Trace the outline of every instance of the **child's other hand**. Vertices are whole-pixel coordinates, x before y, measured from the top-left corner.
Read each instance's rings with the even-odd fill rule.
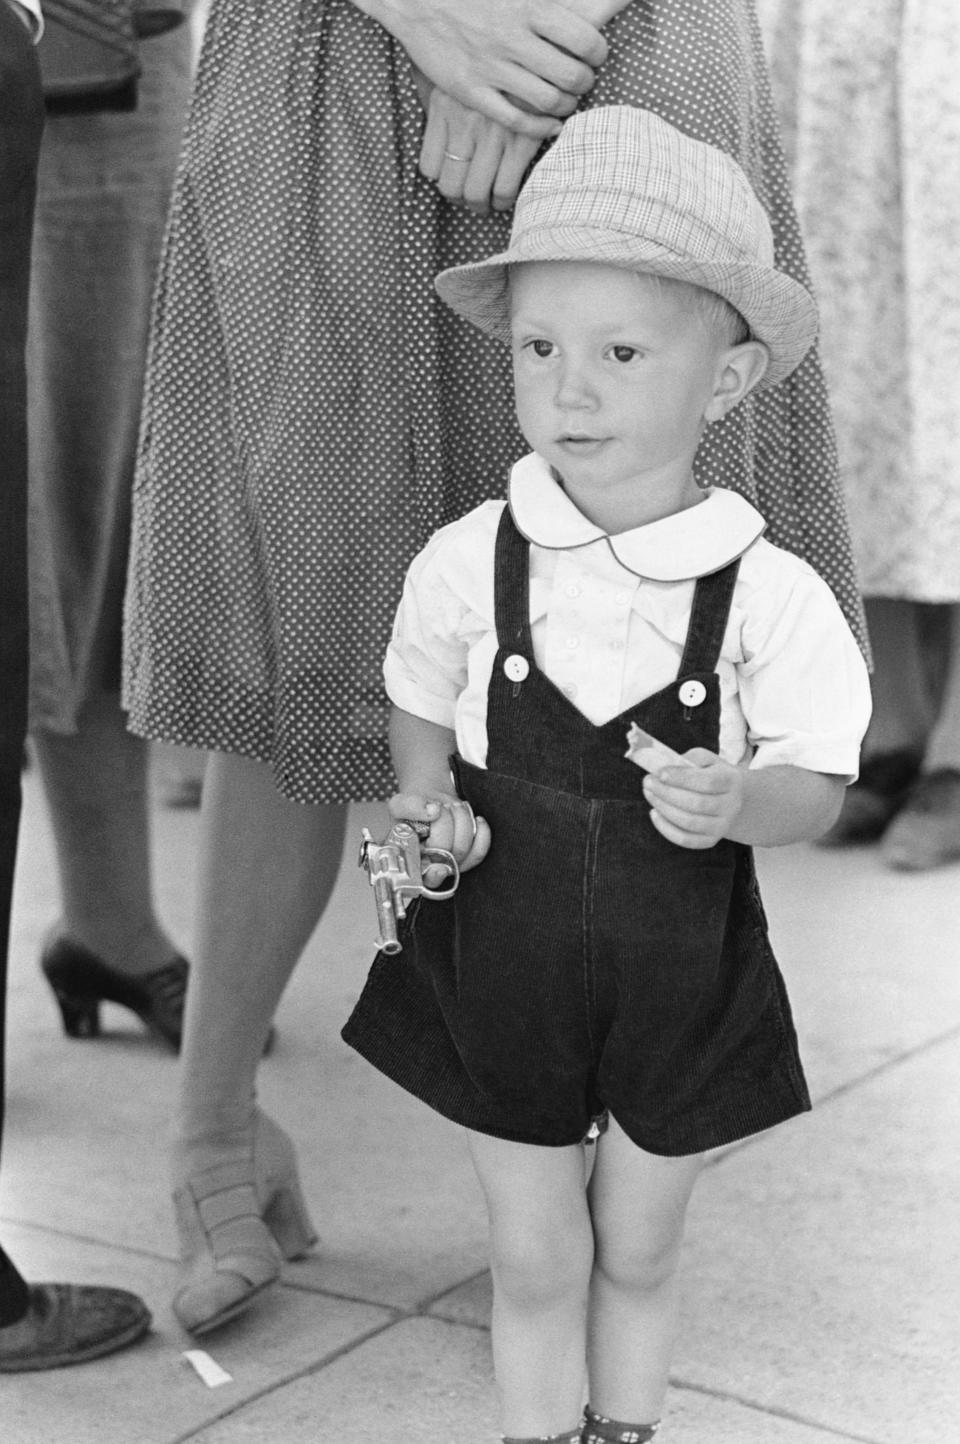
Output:
[[[470,804],[451,793],[432,793],[426,794],[396,794],[389,800],[388,807],[392,820],[430,823],[430,833],[421,845],[425,848],[438,848],[451,852],[457,861],[461,871],[467,871],[482,861],[491,846],[491,832],[484,818],[475,816]],[[443,880],[439,866],[425,868],[424,880],[428,886],[439,886]]]
[[[645,777],[643,786],[645,797],[651,805],[651,822],[665,838],[679,846],[691,849],[708,849],[725,836],[743,807],[745,773],[706,749],[696,748],[684,753],[684,762],[692,765],[665,767],[656,778],[651,773]]]

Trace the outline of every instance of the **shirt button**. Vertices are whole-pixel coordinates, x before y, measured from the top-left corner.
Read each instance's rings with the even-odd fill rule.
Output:
[[[703,683],[697,680],[691,680],[681,685],[678,692],[679,701],[685,706],[696,707],[702,704],[706,697],[706,689]]]
[[[575,684],[569,684],[562,687],[563,694],[570,699],[572,699],[576,697],[578,689]]]
[[[530,667],[526,658],[518,654],[513,654],[504,660],[503,669],[506,676],[511,682],[522,682],[529,675]]]
[[[565,593],[568,598],[576,598],[580,596],[581,592],[581,588],[576,583],[569,583],[565,589]]]
[[[580,639],[576,636],[571,635],[566,638],[566,647],[571,650],[579,647]]]
[[[615,596],[615,603],[620,606],[628,605],[630,601],[630,593],[623,591],[618,591]]]

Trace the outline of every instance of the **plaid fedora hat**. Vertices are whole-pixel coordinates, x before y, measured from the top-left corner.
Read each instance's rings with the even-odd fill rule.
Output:
[[[775,268],[773,239],[769,220],[740,166],[723,151],[687,136],[648,110],[630,106],[609,106],[579,112],[566,122],[558,139],[534,167],[517,200],[508,249],[485,260],[444,270],[436,279],[437,293],[461,316],[501,340],[510,339],[508,267],[527,261],[592,261],[683,280],[721,295],[743,316],[753,338],[766,344],[771,360],[760,386],[777,385],[799,365],[817,334],[817,305],[805,286]]]

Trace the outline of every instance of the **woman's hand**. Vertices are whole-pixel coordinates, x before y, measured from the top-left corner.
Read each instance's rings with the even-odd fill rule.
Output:
[[[616,0],[572,0],[569,5],[557,0],[478,0],[470,5],[461,0],[352,0],[356,7],[385,27],[429,80],[468,108],[521,135],[541,140],[558,132],[558,120],[574,111],[579,97],[591,89],[597,68],[606,59],[608,46],[591,14],[603,15]]]
[[[481,214],[511,210],[529,166],[540,148],[540,139],[521,136],[469,109],[439,89],[432,87],[427,100],[427,119],[420,156],[420,170],[425,177],[435,182],[441,194],[449,201]]]

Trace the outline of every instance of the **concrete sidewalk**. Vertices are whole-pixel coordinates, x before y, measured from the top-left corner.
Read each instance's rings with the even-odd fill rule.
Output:
[[[29,1276],[120,1284],[143,1294],[155,1314],[154,1331],[142,1346],[103,1361],[53,1373],[0,1377],[1,1444],[300,1444],[490,1444],[497,1436],[487,1325],[489,1301],[483,1208],[458,1132],[373,1072],[338,1037],[369,963],[374,922],[369,891],[353,860],[358,810],[336,896],[283,1001],[276,1048],[261,1069],[261,1101],[294,1136],[321,1241],[313,1259],[288,1268],[284,1287],[203,1343],[231,1381],[210,1389],[183,1357],[190,1342],[167,1307],[176,1271],[164,1148],[175,1085],[176,1062],[123,1011],[105,1010],[106,1036],[97,1043],[67,1040],[37,965],[40,939],[57,909],[50,840],[35,772],[28,777],[12,956],[8,1118],[0,1208],[3,1240]],[[685,1250],[684,1323],[661,1440],[666,1444],[957,1444],[960,1432],[960,867],[914,878],[885,872],[871,849],[841,854],[791,847],[762,855],[761,870],[775,944],[789,983],[815,1105],[813,1114],[714,1157],[697,1190]],[[188,940],[196,814],[158,811],[156,841],[162,912],[183,944]],[[366,807],[361,819],[377,830],[383,813]]]

